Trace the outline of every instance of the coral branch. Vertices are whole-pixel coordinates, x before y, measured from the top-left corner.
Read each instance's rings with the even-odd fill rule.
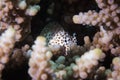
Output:
[[[26,0],[0,0],[0,23],[1,27],[0,31],[7,29],[8,27],[12,25],[16,30],[17,32],[16,36],[17,40],[20,40],[22,37],[22,40],[25,36],[24,34],[31,32],[30,31],[31,16],[35,16],[40,9],[41,8],[37,5],[36,4],[39,0],[38,1]]]
[[[87,12],[83,12],[85,13],[81,12],[80,11],[79,15],[74,15],[73,18],[73,22],[77,24],[89,25],[98,26],[105,26],[110,29],[113,29],[117,27],[120,27],[120,10],[119,3],[117,3],[115,2],[119,0],[114,1],[116,0],[111,0],[113,1],[109,0],[95,0],[98,5],[99,9],[100,7],[101,9],[99,12],[99,13],[93,10],[94,11],[90,10]]]
[[[110,73],[108,74],[107,72],[108,76],[108,79],[106,80],[119,80],[120,78],[120,57],[115,57],[112,61],[113,66],[113,70],[108,72]]]
[[[52,55],[52,54],[49,49],[50,48],[46,47],[46,39],[43,37],[39,36],[39,38],[38,36],[35,42],[35,45],[32,46],[33,51],[32,52],[31,59],[30,57],[29,64],[30,68],[29,69],[29,73],[33,80],[47,80],[48,78],[47,74],[50,73],[49,69],[49,65],[48,61],[51,59]]]
[[[76,59],[76,64],[73,68],[74,73],[74,77],[79,77],[81,79],[86,79],[88,76],[92,71],[92,69],[96,67],[99,63],[98,61],[103,59],[105,56],[105,55],[101,50],[96,48],[97,49],[91,50],[88,52],[87,52],[79,58]]]
[[[2,71],[3,70],[5,65],[9,60],[9,56],[10,56],[15,43],[16,42],[15,37],[16,32],[15,31],[12,27],[9,27],[0,37],[0,66],[1,64],[0,71],[0,75]]]

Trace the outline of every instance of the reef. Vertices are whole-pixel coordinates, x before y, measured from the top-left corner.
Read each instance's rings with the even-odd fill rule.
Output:
[[[86,0],[88,1],[82,0],[0,0],[0,80],[120,80],[120,0]]]

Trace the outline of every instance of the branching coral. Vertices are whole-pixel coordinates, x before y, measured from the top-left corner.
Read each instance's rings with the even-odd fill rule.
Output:
[[[98,61],[101,60],[105,57],[105,54],[99,49],[95,49],[93,50],[89,50],[91,51],[87,52],[79,58],[76,59],[76,64],[73,68],[74,73],[74,77],[79,77],[81,79],[86,79],[88,76],[92,71],[92,69],[93,69],[98,65]]]
[[[12,51],[12,54],[10,55],[10,59],[8,63],[6,65],[6,69],[17,69],[23,66],[27,63],[29,56],[28,52],[27,52],[29,49],[30,48],[29,45],[26,44],[26,45],[21,48],[22,49],[16,48],[15,47]]]
[[[0,38],[0,60],[2,67],[1,65],[1,70],[0,72],[2,72],[3,69],[6,64],[7,62],[8,64],[9,59],[11,59],[10,61],[14,58],[12,57],[17,57],[13,59],[15,60],[20,60],[20,59],[21,55],[22,57],[21,59],[23,59],[23,57],[26,57],[22,54],[26,51],[18,52],[13,49],[16,49],[12,47],[14,47],[14,44],[16,48],[16,43],[15,43],[16,41],[19,42],[19,41],[24,39],[28,34],[30,32],[31,22],[31,17],[36,15],[36,13],[40,10],[40,6],[39,5],[35,5],[40,1],[38,0],[0,0],[0,33],[2,34]],[[17,61],[19,62],[21,61]],[[8,65],[7,66],[8,68]],[[0,73],[1,74],[3,73]]]
[[[105,55],[100,49],[89,50],[91,51],[87,52],[79,58],[79,54],[78,56],[76,55],[72,56],[71,58],[63,56],[60,56],[55,60],[52,59],[52,53],[49,51],[46,50],[49,49],[47,50],[51,49],[49,47],[45,47],[45,44],[47,43],[42,42],[45,38],[41,37],[38,37],[36,41],[35,40],[35,45],[33,47],[32,55],[29,62],[29,67],[30,65],[29,72],[30,76],[31,74],[32,79],[39,80],[48,80],[48,76],[50,80],[57,80],[55,79],[65,80],[69,79],[70,76],[72,79],[76,78],[76,79],[78,78],[83,79],[87,78],[90,73],[92,73],[93,69],[98,66],[99,62],[97,61],[104,60],[102,59],[106,56]],[[49,58],[47,58],[47,54],[50,53],[49,56]],[[76,63],[74,63],[75,61],[76,59]],[[43,40],[41,39],[43,38]],[[88,62],[89,60],[89,64]],[[54,55],[55,57],[55,54]]]
[[[119,18],[120,13],[119,0],[95,0],[98,5],[98,7],[102,10],[100,10],[98,14],[98,12],[89,10],[89,11],[84,13],[80,12],[79,15],[75,15],[73,18],[74,23],[80,24],[84,24],[96,26],[96,25],[99,26],[105,26],[111,29],[118,27],[120,27],[120,19],[119,21],[120,17]]]
[[[53,72],[51,74],[51,80],[58,80],[56,79],[63,80],[67,80],[71,75],[72,77],[73,72],[72,67],[74,64],[74,63],[69,64],[71,65],[66,65],[66,59],[68,59],[63,56],[59,56],[55,61],[51,59],[49,62],[51,66],[50,67]]]
[[[93,39],[93,43],[95,47],[98,47],[104,50],[104,51],[108,51],[112,46],[113,32],[112,31],[108,31],[104,30],[104,29],[101,25],[100,30],[100,32],[97,32],[94,37]]]
[[[11,27],[9,28],[1,35],[0,40],[0,47],[1,59],[0,57],[1,61],[0,59],[1,63],[5,64],[4,63],[8,62],[8,58],[12,49],[14,46],[16,40],[15,39],[15,30]],[[8,42],[8,40],[9,40],[9,41]]]
[[[117,0],[95,0],[98,6],[101,10],[98,12],[94,10],[92,10],[94,11],[90,10],[87,12],[80,12],[79,15],[74,15],[73,18],[73,22],[77,24],[90,25],[95,26],[99,26],[100,32],[97,32],[94,37],[93,40],[92,45],[93,43],[94,47],[98,47],[105,51],[111,50],[111,51],[114,55],[118,55],[118,52],[114,50],[119,50],[120,43],[119,45],[120,37],[119,38],[120,33],[120,9],[119,4],[120,2]]]
[[[15,43],[17,41],[15,40],[15,34],[16,34],[15,30],[12,27],[9,27],[4,33],[2,33],[2,35],[0,36],[0,64],[1,64],[1,69],[0,72],[2,72],[4,66],[9,61],[9,56],[11,55],[11,52],[13,48]],[[1,73],[0,73],[1,74]]]
[[[107,76],[107,80],[119,80],[120,78],[120,57],[115,57],[112,61],[113,68],[114,69],[108,72],[107,71],[108,78]]]
[[[51,79],[49,80],[58,79],[62,79],[62,80],[67,78],[69,78],[67,77],[72,75],[72,63],[70,66],[66,66],[64,65],[65,61],[65,57],[63,56],[59,56],[57,60],[53,61],[55,60],[52,60],[53,53],[52,55],[51,50],[52,49],[46,46],[47,42],[46,44],[46,40],[45,38],[40,36],[40,37],[37,38],[35,42],[35,46],[34,44],[32,48],[33,49],[31,57],[29,61],[29,67],[30,65],[29,72],[29,73],[32,78],[32,79],[39,80],[46,80]]]
[[[17,33],[16,37],[19,41],[20,38],[24,38],[23,33],[24,34],[29,33],[30,31],[30,25],[31,17],[29,16],[34,16],[38,11],[40,8],[37,4],[36,6],[35,4],[40,1],[38,0],[39,1],[27,0],[15,0],[17,1],[11,0],[0,0],[0,26],[1,24],[0,28],[1,26],[0,30],[4,30],[10,26],[8,25],[12,25],[17,31]],[[23,37],[21,37],[22,35]]]
[[[24,67],[21,65],[25,65],[28,69],[25,68],[28,73],[32,80],[107,80],[120,80],[120,57],[119,59],[120,53],[120,0],[92,0],[88,1],[80,0],[42,0],[40,3],[40,0],[0,0],[0,57],[0,77],[6,77],[6,72],[12,69],[17,70]],[[35,24],[31,24],[31,20],[34,15],[37,20],[33,19],[32,22]],[[82,11],[78,15],[74,15],[77,11]],[[41,12],[37,14],[40,9],[41,4]],[[93,33],[91,30],[93,30],[93,25],[95,30]],[[27,34],[31,31],[32,29],[32,34]],[[89,29],[88,33],[86,29]],[[37,30],[41,30],[38,33]],[[37,36],[37,38],[34,42],[34,40]],[[85,13],[88,9],[90,10]],[[35,29],[35,34],[33,33]],[[33,26],[32,28],[31,30],[31,26]],[[91,32],[89,35],[89,31]],[[35,26],[38,25],[39,27]],[[37,35],[40,34],[40,36]],[[4,79],[7,80],[9,79]]]
[[[52,54],[48,47],[46,47],[46,39],[43,37],[39,36],[39,38],[38,36],[35,42],[35,46],[34,44],[32,48],[33,49],[31,57],[29,61],[29,66],[30,66],[29,70],[29,74],[30,74],[33,80],[47,80],[48,78],[47,74],[50,73],[50,68],[49,70],[50,67],[48,66],[50,66],[48,62],[50,60],[52,56]]]
[[[117,33],[119,32],[115,31],[119,29],[118,28],[114,30],[110,31],[108,29],[108,31],[103,28],[103,26],[100,27],[100,32],[97,32],[94,37],[93,40],[92,45],[93,43],[94,47],[98,47],[105,51],[106,51],[110,50],[112,54],[116,55],[120,55],[119,54],[118,50],[119,52],[119,46],[120,46],[119,42],[120,38],[119,36],[120,34]]]

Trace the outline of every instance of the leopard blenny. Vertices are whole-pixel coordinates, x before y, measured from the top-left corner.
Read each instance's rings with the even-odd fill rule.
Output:
[[[75,36],[75,32],[72,36],[70,35],[69,34],[69,33],[65,31],[59,23],[55,22],[50,22],[52,23],[47,24],[44,28],[41,33],[42,34],[40,35],[45,37],[47,41],[47,45],[49,46],[53,46],[58,45],[62,47],[64,47],[65,51],[66,56],[67,55],[73,46],[73,45],[77,45],[77,40]]]

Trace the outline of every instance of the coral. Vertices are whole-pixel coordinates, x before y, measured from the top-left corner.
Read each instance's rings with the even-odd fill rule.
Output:
[[[27,35],[28,37],[28,35],[31,30],[30,31],[31,25],[31,20],[33,15],[34,17],[39,10],[40,10],[40,6],[39,5],[35,5],[41,0],[0,0],[0,33],[2,34],[0,38],[0,51],[1,57],[0,55],[1,69],[0,73],[2,76],[2,69],[3,71],[4,67],[6,68],[11,67],[7,65],[9,65],[13,66],[15,69],[15,65],[17,65],[17,67],[19,63],[19,66],[23,63],[24,63],[24,59],[22,58],[26,58],[25,55],[22,55],[28,50],[22,49],[18,49],[17,47],[18,43],[16,43],[16,41],[18,42],[23,40]],[[17,64],[14,62],[18,62]],[[16,48],[14,48],[15,46]],[[17,50],[15,49],[17,48]]]
[[[67,58],[63,56],[59,56],[55,61],[51,59],[49,62],[50,63],[50,67],[52,71],[51,75],[50,73],[51,79],[52,80],[58,80],[56,79],[61,80],[66,80],[70,78],[68,77],[71,77],[73,73],[72,66],[73,68],[74,63],[72,63],[69,62],[72,62],[73,59],[74,61],[73,57],[74,59],[74,55],[71,59],[71,61],[69,60],[67,62]],[[67,65],[65,64],[68,63],[69,63],[71,64]]]
[[[77,24],[89,25],[96,26],[100,26],[98,27],[100,31],[97,32],[93,38],[92,46],[93,44],[95,48],[96,47],[100,48],[105,51],[111,50],[111,52],[115,55],[120,55],[118,54],[119,48],[120,43],[119,45],[120,37],[119,38],[120,33],[120,20],[119,22],[120,16],[119,17],[120,13],[119,1],[117,0],[95,0],[97,4],[100,9],[100,11],[98,12],[94,10],[90,10],[87,12],[80,12],[79,15],[74,15],[73,18],[73,22]]]
[[[91,50],[88,52],[84,53],[81,57],[76,59],[76,64],[73,68],[74,74],[73,73],[74,77],[79,77],[81,79],[86,79],[90,73],[91,73],[93,68],[99,64],[98,61],[103,59],[105,56],[105,55],[101,50],[96,48],[97,49]]]
[[[103,66],[101,66],[95,71],[94,80],[105,80],[106,79],[106,75],[105,74],[106,68]]]
[[[107,76],[107,80],[119,80],[120,78],[120,57],[115,57],[112,61],[113,66],[113,70],[110,70],[108,73],[107,71],[108,78]]]
[[[104,30],[104,29],[101,25],[100,30],[100,32],[97,32],[94,37],[93,40],[93,42],[94,46],[98,47],[105,51],[108,51],[112,45],[113,33],[112,31],[108,31]]]
[[[92,44],[95,46],[93,47],[97,47],[103,49],[101,50],[108,51],[109,50],[113,53],[111,54],[118,55],[119,55],[119,52],[117,52],[119,49],[120,44],[119,43],[120,38],[119,37],[120,33],[119,35],[118,32],[115,30],[109,31],[108,29],[108,31],[103,28],[103,26],[100,27],[100,32],[97,32],[94,37],[93,40]],[[118,31],[118,28],[117,29]]]
[[[5,67],[5,65],[1,64],[0,65],[0,80],[3,80],[1,79],[2,75],[2,72]]]
[[[9,27],[11,25],[15,28],[17,32],[16,36],[17,40],[18,40],[25,37],[27,35],[23,35],[29,33],[30,31],[30,27],[31,19],[30,15],[31,16],[37,15],[36,14],[40,8],[38,5],[34,5],[38,2],[40,1],[38,0],[39,1],[25,0],[16,0],[18,1],[10,0],[1,0],[0,3],[0,22],[1,28],[0,30],[2,31]],[[24,37],[21,37],[22,36]]]
[[[48,62],[51,58],[52,56],[52,54],[48,47],[46,47],[46,39],[43,37],[39,36],[39,38],[38,36],[35,42],[35,45],[32,46],[33,51],[32,51],[31,55],[32,53],[30,60],[29,59],[29,64],[30,68],[29,68],[28,72],[32,78],[34,80],[47,80],[48,78],[47,74],[51,72],[50,71],[49,66],[50,66]]]
[[[113,29],[117,27],[120,27],[120,20],[119,22],[120,16],[119,18],[120,13],[119,0],[95,0],[98,6],[101,10],[98,12],[94,11],[96,10],[91,11],[93,10],[89,10],[89,11],[84,13],[80,12],[79,15],[77,15],[73,16],[73,19],[74,23],[87,25],[100,26],[104,26],[110,29]]]
[[[8,62],[8,58],[12,49],[14,46],[16,40],[15,39],[15,30],[11,27],[9,28],[1,35],[0,40],[0,50],[1,56],[0,60],[1,58],[0,62],[4,64]],[[9,40],[9,41],[8,42],[8,40]]]
[[[112,54],[116,55],[120,55],[120,47],[115,47],[117,48],[112,48],[111,51]]]
[[[99,49],[89,50],[91,51],[87,52],[79,58],[80,57],[75,55],[70,58],[64,56],[60,56],[55,60],[52,59],[52,54],[51,52],[51,57],[47,58],[46,59],[46,55],[48,52],[45,46],[46,43],[42,42],[38,42],[38,40],[35,41],[36,45],[33,46],[33,51],[29,62],[29,67],[30,65],[29,72],[30,76],[31,74],[32,79],[40,80],[38,79],[42,80],[43,77],[44,80],[48,80],[48,76],[50,80],[54,80],[58,79],[61,80],[65,80],[69,79],[70,76],[73,80],[72,75],[74,78],[78,78],[80,74],[80,78],[83,79],[87,78],[87,75],[91,73],[94,68],[98,65],[98,61],[103,60],[103,59],[105,56],[105,54]],[[42,40],[43,37],[38,37],[40,40],[39,41]],[[39,46],[38,50],[40,51],[34,50],[34,49],[38,49],[35,47],[38,47]],[[76,59],[76,65],[74,62]],[[100,70],[97,70],[99,71],[103,68],[100,68]],[[44,75],[44,77],[41,76]],[[69,59],[68,61],[66,60]],[[89,64],[88,62],[89,59]],[[85,76],[86,73],[86,78]],[[44,39],[45,39],[44,37],[43,41]],[[41,51],[42,49],[42,53]],[[39,52],[39,54],[37,53]],[[100,72],[96,72],[98,73]],[[96,75],[97,77],[97,74]]]
[[[8,63],[7,62],[6,66],[7,64],[6,69],[16,69],[20,68],[20,67],[25,65],[28,61],[29,55],[27,51],[29,50],[30,46],[26,44],[27,45],[24,45],[21,49],[19,48],[14,48],[10,57],[10,59]]]
[[[9,57],[11,54],[11,52],[13,48],[16,41],[15,38],[15,34],[16,34],[15,30],[11,27],[10,27],[3,33],[2,34],[0,37],[0,60],[1,66],[0,75],[1,73],[4,68],[5,64],[9,61]]]
[[[7,80],[65,80],[119,80],[120,78],[120,38],[120,0],[87,0],[89,1],[81,0],[0,0],[0,79]]]
[[[73,72],[72,68],[75,63],[70,63],[72,62],[76,59],[74,58],[78,56],[75,56],[77,55],[71,56],[71,59],[66,56],[67,57],[63,56],[56,57],[55,61],[53,58],[52,60],[52,56],[55,56],[59,54],[50,53],[53,52],[55,52],[53,51],[57,48],[55,47],[48,46],[47,48],[47,44],[46,41],[47,41],[44,37],[40,36],[38,37],[37,38],[35,42],[35,45],[32,46],[32,50],[31,55],[29,62],[29,72],[28,72],[32,78],[32,79],[39,80],[39,79],[42,80],[42,79],[46,80],[51,79],[49,80],[59,79],[63,79],[61,80],[66,79],[64,80],[68,79],[69,76],[72,76]],[[71,55],[78,52],[76,51],[75,53],[73,50],[73,54],[72,52],[68,55]],[[69,65],[65,65],[67,64],[69,63]],[[73,47],[76,49],[78,48]]]

